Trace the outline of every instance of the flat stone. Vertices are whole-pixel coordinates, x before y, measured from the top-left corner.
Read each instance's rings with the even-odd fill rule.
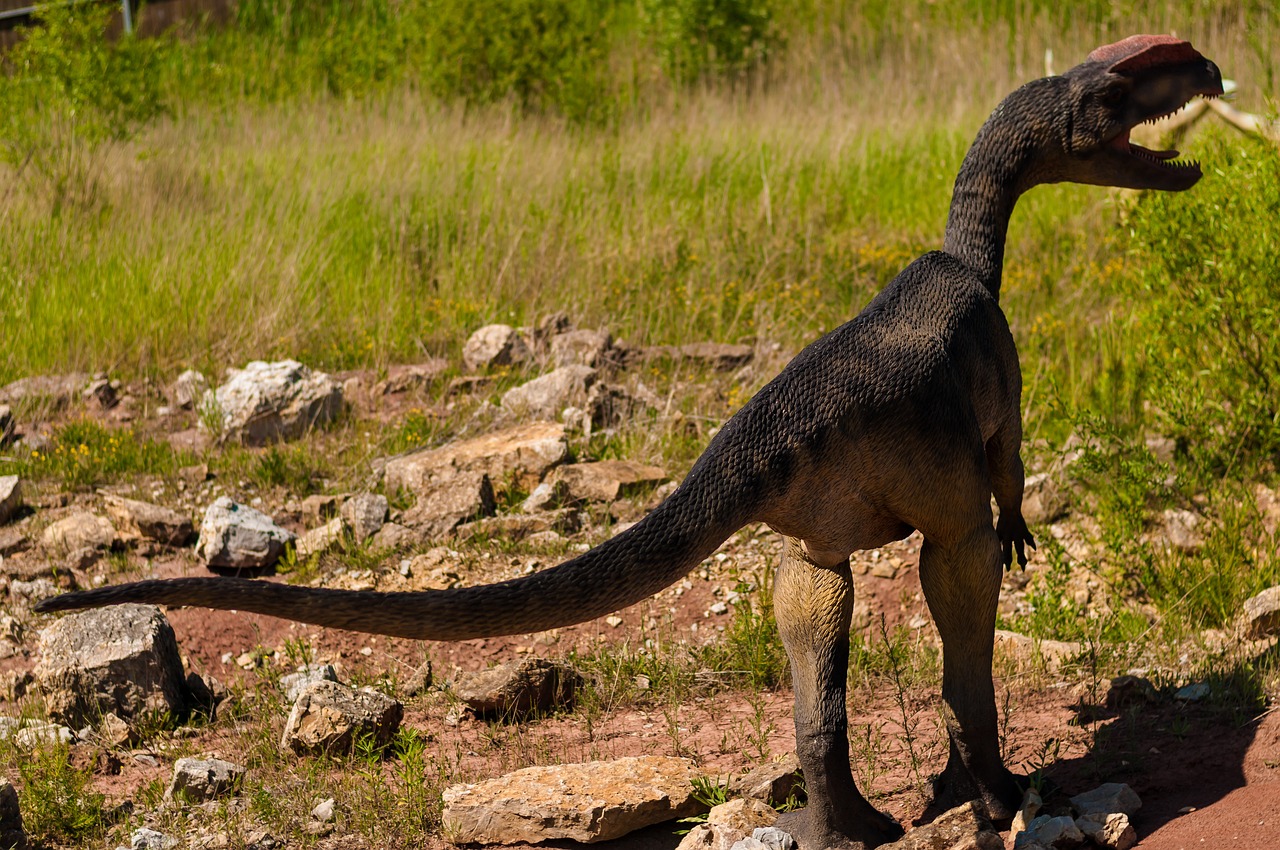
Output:
[[[107,518],[83,511],[77,511],[53,523],[45,529],[42,538],[43,545],[48,549],[62,553],[67,553],[86,548],[93,549],[110,549],[117,539],[116,529]]]
[[[224,495],[210,505],[205,514],[196,546],[196,555],[211,567],[242,568],[259,568],[273,565],[284,552],[285,545],[295,539],[293,533],[281,528],[269,517],[251,507],[237,503]]]
[[[546,421],[526,423],[478,437],[454,442],[439,448],[423,450],[389,460],[385,468],[385,482],[389,492],[402,488],[420,497],[432,491],[438,483],[468,472],[487,473],[493,481],[505,481],[512,477],[521,486],[530,490],[540,482],[547,471],[568,459],[568,448],[564,426]]]
[[[512,326],[501,324],[494,324],[482,327],[473,333],[464,344],[462,355],[465,366],[470,371],[477,371],[489,368],[516,365],[527,361],[531,356],[531,351],[522,336]]]
[[[934,821],[911,830],[901,840],[881,846],[880,850],[1004,850],[1004,842],[992,826],[984,806],[978,801],[973,801],[942,813]]]
[[[611,502],[621,498],[635,495],[664,482],[668,477],[665,471],[658,467],[625,460],[606,460],[595,462],[572,464],[559,467],[553,473],[554,481],[563,484],[572,500]]]
[[[448,362],[441,358],[433,358],[422,363],[407,365],[398,365],[389,367],[387,377],[374,385],[373,389],[374,395],[387,395],[411,392],[424,392],[432,382],[448,370]]]
[[[730,792],[740,796],[761,801],[772,806],[783,805],[794,793],[802,803],[804,798],[802,771],[798,758],[792,752],[781,760],[759,766],[732,781],[729,786]]]
[[[14,787],[7,777],[0,776],[0,847],[9,850],[24,850],[28,844],[21,814],[18,795]]]
[[[172,780],[165,793],[165,799],[177,799],[189,803],[198,803],[234,795],[239,789],[247,771],[245,767],[236,763],[216,758],[200,758],[184,757],[175,762]]]
[[[535,514],[510,514],[483,518],[456,526],[452,533],[458,540],[469,540],[478,537],[490,538],[500,537],[515,541],[526,540],[537,535],[550,532],[563,535],[576,533],[581,527],[581,515],[571,507]]]
[[[1273,586],[1262,591],[1244,602],[1242,607],[1241,624],[1245,636],[1251,639],[1260,639],[1280,634],[1280,586]],[[0,482],[0,494],[4,485]]]
[[[359,493],[344,502],[340,510],[340,515],[350,529],[357,542],[362,543],[378,532],[386,521],[389,508],[388,500],[384,495],[369,493]]]
[[[571,708],[577,689],[584,683],[581,675],[571,667],[547,659],[524,657],[479,672],[459,674],[453,686],[456,695],[479,715],[515,719],[531,712],[543,712],[558,708]]]
[[[40,660],[34,671],[44,691],[50,716],[76,729],[94,722],[106,712],[113,712],[125,720],[134,720],[153,710],[180,716],[186,709],[185,679],[173,630],[158,606],[127,604],[67,614],[39,633]]]
[[[596,369],[580,364],[575,364],[562,367],[509,390],[502,396],[501,406],[517,416],[542,419],[556,419],[567,406],[583,407],[586,403],[588,391],[597,379]]]
[[[295,672],[281,677],[279,681],[280,687],[284,690],[286,698],[290,703],[295,702],[304,690],[314,682],[322,681],[339,682],[336,670],[331,664],[321,664],[314,663],[298,666]]]
[[[346,531],[346,525],[342,518],[336,517],[319,527],[309,530],[296,538],[295,549],[298,559],[304,559],[336,547],[342,540]]]
[[[1142,805],[1141,799],[1126,783],[1108,783],[1088,792],[1070,798],[1070,802],[1080,816],[1099,814],[1123,813],[1132,817]]]
[[[19,509],[22,505],[21,481],[18,475],[0,476],[0,524],[7,522]]]
[[[1029,842],[1054,850],[1071,850],[1083,844],[1086,838],[1072,818],[1065,816],[1052,817],[1047,815],[1042,815],[1032,820],[1027,826],[1027,831],[1014,837],[1014,850],[1021,850]]]
[[[998,649],[1002,647],[1013,654],[1022,663],[1043,659],[1046,669],[1055,670],[1063,663],[1079,655],[1082,650],[1080,643],[1035,638],[998,628],[995,632],[995,644]]]
[[[375,748],[383,748],[391,742],[399,728],[403,715],[403,706],[397,701],[383,694],[368,690],[357,690],[336,682],[318,681],[310,684],[302,691],[293,706],[282,735],[281,746],[300,754],[327,754],[350,752],[357,738],[372,737]]]
[[[750,345],[716,343],[712,342],[696,342],[681,346],[678,351],[684,358],[696,361],[717,371],[732,371],[745,365],[752,360],[754,352]]]
[[[297,361],[287,360],[275,362],[254,361],[232,374],[230,380],[205,397],[201,404],[212,412],[201,417],[201,425],[207,427],[213,423],[220,437],[252,445],[264,445],[278,440],[296,438],[312,428],[332,420],[342,409],[343,399],[341,386],[326,374],[313,371]]]
[[[591,330],[581,329],[558,334],[551,339],[550,347],[553,361],[557,367],[576,364],[592,367],[604,366],[613,344],[612,335],[607,330]]]
[[[86,373],[72,373],[66,375],[44,376],[35,376],[17,380],[0,388],[0,403],[12,404],[20,401],[32,399],[42,399],[58,407],[64,407],[79,398],[82,391],[90,383],[90,376]]]
[[[414,506],[403,515],[403,521],[429,539],[444,536],[466,522],[480,517],[491,516],[496,510],[496,498],[489,474],[479,471],[469,471],[440,481],[427,493],[420,495]]]
[[[452,844],[507,844],[565,839],[589,843],[610,840],[647,826],[697,814],[703,807],[692,795],[692,781],[697,774],[691,760],[662,756],[641,756],[608,761],[526,768],[486,782],[452,786],[444,790],[443,833]]]
[[[115,522],[117,527],[126,535],[153,540],[170,546],[185,546],[196,536],[193,523],[189,518],[171,509],[145,502],[107,494],[104,501],[107,512]]]
[[[1109,850],[1130,850],[1137,842],[1137,834],[1130,822],[1129,816],[1120,812],[1107,814],[1099,813],[1082,816],[1076,819],[1076,824],[1080,831],[1095,844]]]

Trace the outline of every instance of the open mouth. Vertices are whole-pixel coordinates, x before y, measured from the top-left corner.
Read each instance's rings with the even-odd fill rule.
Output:
[[[1151,150],[1133,142],[1130,138],[1130,133],[1133,127],[1128,127],[1108,143],[1109,147],[1122,154],[1170,172],[1201,175],[1201,167],[1197,160],[1179,160],[1180,152],[1176,150]],[[1142,121],[1140,125],[1154,124],[1181,112],[1188,105],[1184,104],[1172,110],[1152,116]],[[1220,89],[1197,92],[1199,96],[1209,99],[1219,97],[1223,93]]]

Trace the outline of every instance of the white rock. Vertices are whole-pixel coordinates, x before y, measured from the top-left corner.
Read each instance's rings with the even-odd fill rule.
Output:
[[[385,522],[390,504],[385,496],[371,493],[360,493],[345,501],[340,509],[340,515],[352,532],[357,542],[362,543],[380,530]]]
[[[6,523],[22,505],[21,483],[19,476],[15,475],[0,476],[0,524]]]
[[[321,822],[328,822],[332,820],[335,814],[335,798],[327,798],[316,805],[310,813],[312,818]]]
[[[45,721],[31,721],[13,734],[13,741],[20,748],[24,750],[33,750],[39,747],[60,744],[72,744],[75,740],[75,735],[71,729],[62,725]]]
[[[339,682],[334,666],[330,664],[308,664],[299,666],[295,672],[281,677],[279,681],[280,686],[285,692],[286,699],[291,703],[295,702],[304,690],[314,682],[322,681]]]
[[[176,838],[149,828],[142,827],[134,831],[131,835],[131,850],[173,850],[178,847],[180,841]]]
[[[234,794],[239,788],[247,771],[242,765],[216,758],[195,758],[187,757],[178,759],[174,767],[174,775],[165,794],[166,799],[177,799],[192,803],[205,802]]]
[[[481,328],[474,332],[464,345],[463,352],[463,359],[467,369],[474,372],[486,368],[519,364],[529,359],[531,355],[529,347],[517,331],[509,325],[493,324]]]
[[[84,511],[77,511],[53,523],[45,529],[41,540],[46,548],[63,553],[72,552],[82,549],[110,549],[117,537],[115,528],[107,518]]]
[[[314,372],[297,361],[287,360],[276,362],[253,361],[234,373],[229,381],[210,393],[206,393],[202,402],[201,425],[207,427],[212,423],[219,436],[252,445],[262,445],[278,440],[298,437],[314,426],[330,421],[341,411],[343,398],[341,386],[324,373]]]
[[[1242,607],[1242,625],[1245,636],[1253,640],[1272,636],[1280,633],[1280,584],[1266,589],[1245,601]],[[3,482],[0,478],[0,495],[3,494]]]
[[[1026,835],[1030,836],[1031,840],[1054,850],[1070,850],[1084,843],[1085,837],[1072,818],[1064,816],[1054,817],[1044,815],[1034,819],[1028,824],[1027,831],[1015,838],[1015,848],[1019,848],[1018,839]]]
[[[189,369],[180,374],[175,381],[170,392],[170,398],[175,406],[185,409],[191,409],[204,398],[205,394],[208,390],[208,382],[204,375],[196,370]]]
[[[1106,814],[1120,812],[1132,817],[1142,805],[1141,798],[1125,783],[1108,783],[1085,793],[1070,798],[1071,804],[1080,815],[1085,816],[1099,813]]]
[[[328,550],[338,545],[342,540],[346,530],[346,525],[343,519],[339,517],[335,517],[320,527],[309,530],[296,538],[295,549],[298,559],[304,559]]]
[[[585,405],[589,388],[597,381],[596,369],[580,364],[561,367],[547,374],[507,391],[502,397],[501,404],[503,408],[521,417],[544,419],[552,419],[568,405]]]
[[[1130,823],[1129,816],[1121,812],[1109,813],[1111,814],[1099,813],[1081,816],[1075,820],[1082,833],[1099,846],[1111,850],[1128,850],[1136,844],[1137,840],[1136,832]]]
[[[205,514],[196,546],[196,554],[210,566],[233,568],[254,568],[270,566],[279,559],[287,543],[295,539],[294,534],[277,525],[271,518],[255,509],[235,502],[224,495],[210,505]]]
[[[336,682],[320,681],[312,683],[303,689],[293,707],[282,735],[281,746],[299,753],[338,753],[350,751],[357,737],[371,736],[375,747],[381,748],[389,744],[398,730],[403,714],[403,706],[397,701],[383,694],[369,690],[356,690]]]

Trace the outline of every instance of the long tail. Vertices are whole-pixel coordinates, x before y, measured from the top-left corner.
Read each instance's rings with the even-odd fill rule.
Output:
[[[725,452],[715,452],[712,446],[676,492],[634,527],[566,563],[532,575],[495,584],[450,590],[395,593],[299,587],[268,581],[233,578],[188,578],[146,581],[65,594],[40,601],[34,609],[40,612],[63,611],[131,602],[249,611],[330,627],[416,639],[456,640],[540,631],[587,621],[643,600],[687,574],[734,532],[751,520],[760,494],[749,478],[724,467]]]

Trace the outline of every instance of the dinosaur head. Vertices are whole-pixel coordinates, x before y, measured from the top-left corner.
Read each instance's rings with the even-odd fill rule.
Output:
[[[1074,182],[1138,189],[1186,190],[1202,177],[1198,163],[1177,161],[1178,151],[1151,151],[1129,141],[1133,127],[1174,114],[1197,95],[1215,97],[1223,93],[1220,70],[1187,42],[1170,36],[1136,35],[1096,49],[1080,64],[1063,74],[1070,97],[1070,121],[1065,134],[1066,161],[1058,165],[1064,172],[1060,178]]]

